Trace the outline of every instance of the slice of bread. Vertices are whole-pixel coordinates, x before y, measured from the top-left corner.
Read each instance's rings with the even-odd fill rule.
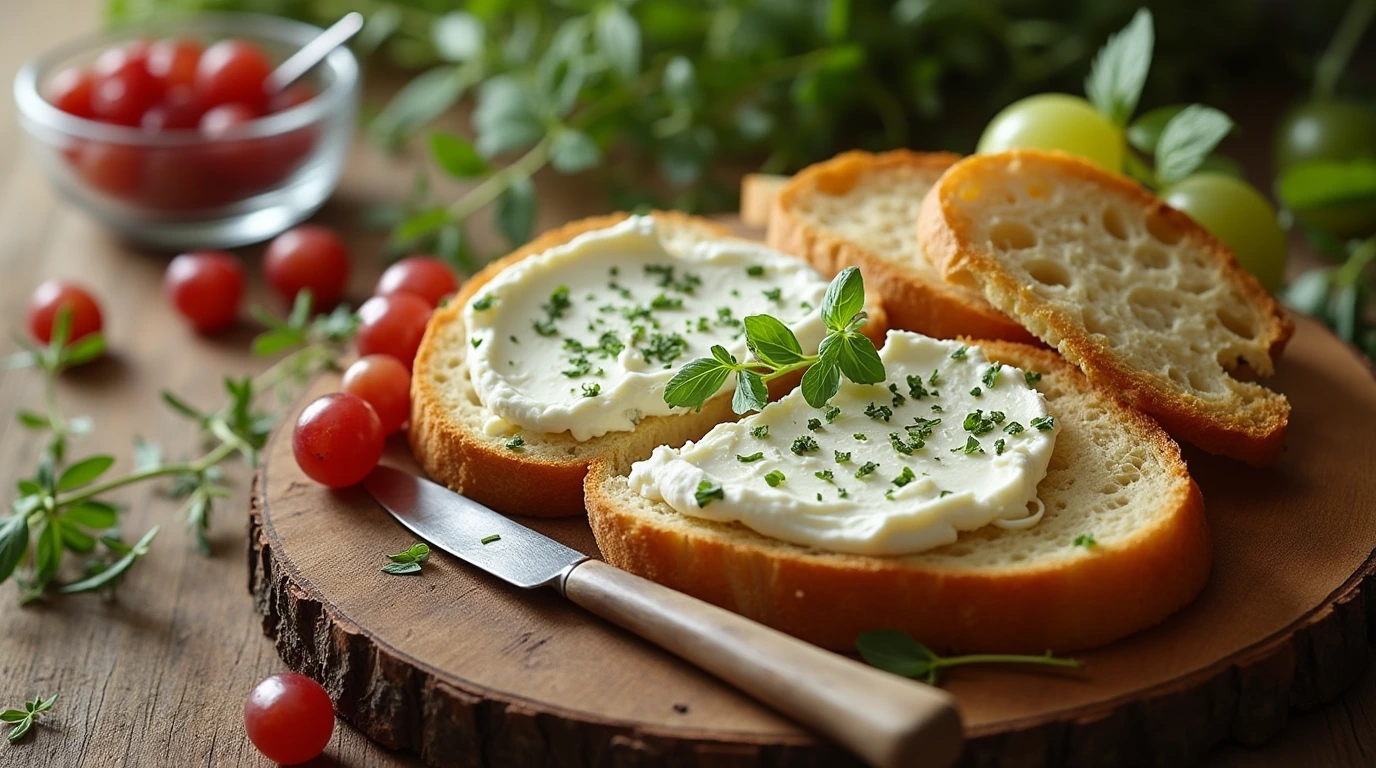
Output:
[[[633,492],[627,483],[630,461],[611,459],[595,462],[585,483],[589,518],[601,552],[611,564],[734,611],[824,647],[851,651],[860,632],[884,628],[901,630],[940,651],[1041,653],[1071,651],[1100,645],[1156,624],[1191,601],[1206,583],[1212,556],[1201,496],[1174,443],[1157,424],[1090,381],[1050,350],[1003,342],[981,342],[990,359],[1044,374],[1038,385],[1060,427],[1047,475],[1037,489],[1046,511],[1038,525],[1018,531],[990,526],[961,535],[956,543],[906,557],[874,557],[828,553],[767,538],[737,524],[723,524],[686,516]]]
[[[746,227],[762,230],[766,228],[774,203],[783,187],[790,182],[790,177],[773,174],[754,173],[743,176],[741,184],[740,216],[742,224]]]
[[[463,322],[463,306],[493,277],[511,264],[567,242],[583,233],[611,227],[629,215],[621,213],[580,220],[545,233],[517,251],[490,264],[463,285],[450,302],[433,315],[416,358],[412,376],[412,407],[408,436],[416,460],[432,479],[501,512],[541,517],[583,515],[583,480],[590,462],[598,458],[639,460],[660,445],[677,445],[702,436],[717,423],[737,419],[730,406],[730,391],[706,403],[700,411],[643,419],[633,432],[615,432],[579,443],[567,432],[555,434],[520,432],[524,443],[517,451],[507,447],[508,436],[488,435],[483,428],[492,413],[483,407],[471,383],[466,358],[469,346]],[[670,247],[688,251],[696,242],[733,237],[725,227],[706,219],[670,212],[653,212]],[[881,340],[888,329],[882,309],[871,304],[866,334]],[[777,379],[769,383],[771,396],[777,398],[797,385],[798,376]]]
[[[1093,380],[1123,394],[1131,404],[1156,418],[1173,436],[1210,451],[1262,466],[1275,460],[1282,450],[1290,407],[1286,399],[1249,379],[1269,375],[1294,326],[1273,298],[1237,262],[1230,250],[1186,215],[1170,207],[1131,180],[1062,153],[1024,150],[965,159],[948,170],[923,203],[918,230],[924,251],[947,279],[971,286],[1084,371]]]
[[[852,151],[802,170],[778,194],[768,221],[767,243],[775,248],[805,259],[825,275],[832,276],[849,266],[860,267],[870,291],[880,294],[892,326],[940,338],[972,337],[1038,343],[1023,327],[991,306],[977,290],[947,282],[927,261],[918,242],[915,226],[923,197],[946,169],[959,159],[957,155],[896,150],[880,154]]]

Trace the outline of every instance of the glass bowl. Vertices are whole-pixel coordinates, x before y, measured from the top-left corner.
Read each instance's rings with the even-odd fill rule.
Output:
[[[269,239],[312,214],[324,203],[338,183],[355,127],[359,73],[357,60],[345,46],[335,50],[302,81],[317,93],[313,98],[277,113],[261,117],[213,139],[192,130],[153,132],[80,118],[57,109],[40,94],[52,75],[70,66],[88,67],[102,51],[135,40],[174,36],[195,38],[206,45],[229,36],[252,41],[278,63],[321,32],[316,26],[276,17],[246,14],[204,13],[166,22],[123,29],[67,43],[25,64],[15,78],[14,89],[20,121],[33,143],[45,173],[60,193],[118,232],[139,243],[172,250],[211,247],[231,247]]]

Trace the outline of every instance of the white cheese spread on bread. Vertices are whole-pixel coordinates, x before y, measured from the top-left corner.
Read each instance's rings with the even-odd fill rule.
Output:
[[[817,310],[825,294],[828,282],[805,263],[746,240],[727,239],[701,242],[685,253],[667,247],[651,217],[632,217],[612,227],[585,234],[541,254],[520,261],[496,275],[464,308],[464,323],[469,332],[469,372],[479,400],[494,415],[485,429],[490,434],[509,434],[520,428],[543,433],[568,432],[580,442],[613,432],[633,430],[641,419],[675,412],[663,399],[663,388],[683,362],[710,355],[710,347],[720,344],[741,360],[747,354],[741,319],[751,314],[772,314],[791,328],[806,351],[814,353],[826,330]],[[734,379],[722,387],[725,392],[734,388]]]
[[[991,363],[979,349],[903,331],[890,331],[880,352],[888,380],[871,386],[845,381],[825,409],[811,408],[799,389],[739,422],[720,424],[700,440],[676,449],[664,445],[631,469],[630,484],[641,496],[665,503],[681,514],[723,522],[738,522],[767,537],[824,550],[865,555],[902,555],[956,542],[958,533],[990,525],[1033,526],[1043,512],[1035,489],[1046,474],[1057,430],[1043,396],[1032,385],[1037,373]]]

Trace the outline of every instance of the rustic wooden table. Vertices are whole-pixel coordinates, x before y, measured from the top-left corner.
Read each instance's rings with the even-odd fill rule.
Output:
[[[165,531],[120,589],[116,603],[82,596],[20,609],[9,584],[0,593],[0,706],[58,691],[61,700],[33,735],[18,745],[0,744],[0,766],[267,765],[243,736],[241,713],[243,697],[258,679],[285,668],[266,639],[245,587],[247,470],[232,468],[237,493],[217,510],[210,532],[214,555],[202,558],[181,526],[176,504],[149,487],[136,487],[120,497],[129,504],[125,526],[136,535],[159,523]],[[112,352],[104,360],[66,376],[58,393],[66,413],[93,415],[96,428],[80,450],[119,455],[118,470],[130,467],[133,436],[157,439],[172,456],[193,451],[191,430],[159,403],[158,389],[170,388],[194,402],[219,403],[221,376],[260,370],[265,364],[247,355],[251,326],[208,340],[192,336],[161,297],[161,277],[168,257],[123,245],[50,190],[26,146],[9,99],[0,100],[0,337],[0,354],[11,352],[31,288],[50,276],[74,277],[94,289],[103,301]],[[1339,767],[1376,764],[1376,672],[1369,672],[1343,699],[1313,713],[1298,715],[1285,733],[1262,751],[1220,746],[1206,763],[1210,768]],[[353,228],[362,209],[403,195],[411,178],[408,164],[359,145],[341,189],[318,219],[350,233],[355,255],[354,295],[365,295],[380,269],[377,238]],[[7,79],[33,54],[98,23],[99,0],[35,0],[6,3],[6,22],[0,26],[0,73]],[[30,471],[41,442],[15,423],[15,412],[41,402],[40,377],[31,370],[0,374],[0,489]],[[321,765],[411,766],[412,760],[387,753],[341,722]],[[542,179],[541,227],[595,212],[597,197],[578,194],[579,180]],[[271,299],[255,284],[252,299],[271,306]],[[256,264],[260,249],[245,249],[248,264]]]

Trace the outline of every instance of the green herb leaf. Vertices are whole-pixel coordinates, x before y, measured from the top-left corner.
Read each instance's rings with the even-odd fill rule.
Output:
[[[1289,209],[1302,210],[1329,206],[1361,203],[1376,200],[1376,159],[1360,158],[1345,162],[1313,161],[1296,165],[1284,171],[1277,181],[1277,194]]]
[[[1140,8],[1126,27],[1111,37],[1095,56],[1085,83],[1086,95],[1095,108],[1117,125],[1124,126],[1136,109],[1151,65],[1154,43],[1153,16],[1147,8]]]
[[[664,401],[672,406],[698,409],[719,390],[726,381],[732,369],[719,360],[712,358],[697,358],[684,365],[668,382],[664,391]]]
[[[398,92],[370,124],[370,131],[386,145],[394,146],[402,139],[447,111],[457,103],[472,82],[465,74],[462,68],[444,65],[426,71],[412,79]]]
[[[437,165],[449,176],[459,179],[469,179],[484,175],[489,171],[487,162],[479,155],[473,145],[463,138],[451,133],[437,132],[430,135],[430,152]]]
[[[69,491],[91,483],[111,467],[115,461],[114,456],[104,455],[90,457],[74,464],[65,470],[58,480],[57,489],[61,491]]]
[[[389,560],[395,563],[399,563],[424,562],[430,556],[430,549],[428,545],[422,542],[414,544],[406,550],[399,553],[386,555]]]
[[[511,437],[505,443],[505,447],[509,450],[518,452],[524,450],[525,442],[522,436],[518,434]]]
[[[30,429],[43,430],[50,429],[51,425],[49,419],[45,416],[26,410],[22,410],[17,413],[17,419],[18,423],[25,427]]]
[[[103,530],[111,528],[118,524],[118,509],[110,504],[96,500],[87,500],[68,506],[63,514],[64,520],[95,530]]]
[[[1129,142],[1133,147],[1146,154],[1155,154],[1159,140],[1167,124],[1177,115],[1186,108],[1187,104],[1175,104],[1152,109],[1138,118],[1127,128],[1126,135]]]
[[[801,435],[795,439],[791,446],[790,450],[796,455],[802,455],[819,450],[819,445],[815,439],[807,435]]]
[[[768,436],[769,432],[769,425],[760,425],[751,429],[750,433],[753,437],[760,438],[764,438]]]
[[[872,666],[907,678],[926,678],[937,656],[925,646],[903,633],[895,630],[876,630],[862,633],[857,639],[856,646],[861,657]]]
[[[305,343],[305,334],[297,331],[287,330],[270,330],[256,336],[252,343],[251,351],[254,356],[263,357],[271,356]]]
[[[514,182],[502,192],[497,201],[494,215],[497,228],[514,247],[529,241],[533,227],[536,209],[536,197],[533,185],[528,178]]]
[[[29,530],[27,522],[27,513],[20,512],[0,522],[0,584],[8,579],[28,549],[29,541]]]
[[[737,454],[736,459],[737,457],[738,462],[745,463],[752,463],[763,459],[765,454],[761,451],[748,455]]]
[[[1170,120],[1163,131],[1156,148],[1156,176],[1161,184],[1169,184],[1184,178],[1194,172],[1219,143],[1233,128],[1233,122],[1226,114],[1214,108],[1195,104],[1187,107]]]
[[[719,500],[724,499],[724,491],[721,485],[713,481],[705,480],[701,480],[698,485],[695,492],[695,499],[699,508],[706,507],[713,500]]]
[[[404,575],[418,573],[423,569],[419,562],[392,562],[381,567],[380,571],[387,574],[396,575]]]
[[[623,79],[632,79],[640,71],[641,43],[640,27],[625,7],[617,3],[608,3],[597,14],[594,31],[597,47]]]
[[[882,382],[886,377],[885,368],[872,341],[863,334],[853,333],[833,334],[822,341],[824,349],[830,343],[835,345],[837,362],[841,372],[850,380],[859,384],[870,384]],[[826,354],[823,349],[819,349],[819,354]]]
[[[777,487],[787,479],[783,472],[776,470],[774,470],[765,475],[764,479],[770,487]]]
[[[833,331],[843,331],[854,316],[864,309],[864,295],[863,278],[858,268],[852,266],[843,270],[833,279],[829,285],[822,304],[822,316],[828,328]]]
[[[1087,549],[1091,549],[1097,546],[1097,542],[1093,534],[1083,533],[1076,536],[1073,541],[1073,546],[1082,547]]]
[[[0,722],[5,722],[9,723],[18,722],[28,717],[28,712],[19,710],[10,709],[0,712]]]
[[[156,526],[147,533],[118,560],[102,571],[86,579],[61,586],[57,591],[61,594],[74,594],[99,591],[112,586],[142,557],[147,554],[151,543],[160,531],[160,527]]]
[[[103,332],[94,332],[75,341],[65,348],[63,355],[64,365],[74,366],[83,364],[91,361],[102,355],[107,345]]]
[[[1047,431],[1055,428],[1054,416],[1048,415],[1043,417],[1038,417],[1031,420],[1030,426],[1040,431]]]
[[[501,540],[500,534],[491,534],[480,539],[480,543],[484,545],[496,542]]]
[[[572,129],[565,129],[555,135],[550,146],[551,163],[556,170],[568,174],[580,172],[599,165],[603,158],[602,151],[588,133]]]
[[[511,72],[488,78],[481,86],[472,120],[478,135],[476,148],[484,157],[492,157],[533,145],[544,135],[545,127],[526,85]]]
[[[761,376],[757,373],[747,370],[738,370],[736,386],[732,401],[732,410],[738,414],[744,414],[756,410],[761,410],[768,404],[768,390]]]
[[[444,60],[454,62],[464,62],[479,58],[484,50],[485,29],[482,21],[472,14],[461,11],[451,11],[436,19],[431,26],[432,40],[436,51]]]
[[[757,358],[775,368],[795,364],[805,359],[800,345],[793,332],[779,320],[769,315],[751,315],[743,319],[747,345]]]
[[[814,408],[822,408],[839,390],[841,372],[833,357],[822,356],[819,360],[807,369],[801,381],[801,389],[806,402]]]

